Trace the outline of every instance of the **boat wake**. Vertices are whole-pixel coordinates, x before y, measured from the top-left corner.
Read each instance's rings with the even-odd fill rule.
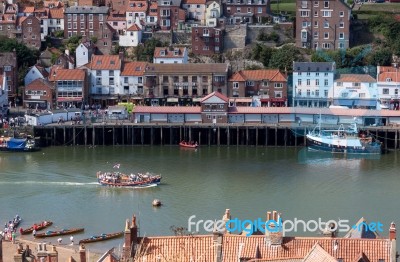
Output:
[[[87,186],[100,185],[96,182],[83,183],[75,182],[51,182],[33,181],[22,181],[8,182],[4,182],[0,181],[0,185],[17,185],[21,184],[26,185],[50,185],[55,186],[53,185],[64,186]]]

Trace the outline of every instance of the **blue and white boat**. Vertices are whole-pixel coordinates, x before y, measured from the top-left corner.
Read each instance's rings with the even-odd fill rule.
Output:
[[[306,135],[307,140],[307,145],[308,149],[312,150],[336,153],[353,154],[382,154],[382,144],[378,141],[374,141],[373,137],[368,137],[364,135],[365,134],[360,135],[356,124],[354,121],[346,130],[342,124],[338,129],[334,130],[322,130],[320,124],[311,131]]]
[[[10,137],[4,138],[6,137],[1,137],[0,140],[0,151],[19,152],[29,152],[38,151],[40,148],[36,146],[36,142],[34,138],[16,138]]]

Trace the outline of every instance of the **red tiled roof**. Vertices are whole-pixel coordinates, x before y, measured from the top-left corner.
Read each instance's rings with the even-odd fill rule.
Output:
[[[230,81],[237,81],[258,80],[263,80],[268,79],[271,81],[277,81],[282,82],[287,81],[286,77],[277,69],[269,69],[271,70],[265,69],[261,69],[263,70],[242,70],[237,72],[233,74],[229,80]]]
[[[185,0],[181,3],[186,4],[201,4],[205,5],[206,4],[206,0]]]
[[[17,20],[17,25],[20,26],[21,26],[23,22],[28,18],[24,16],[22,17],[18,17]]]
[[[136,24],[133,24],[132,26],[127,29],[127,31],[141,31],[140,27]]]
[[[129,1],[127,8],[127,11],[130,12],[146,12],[148,7],[148,5],[147,1]]]
[[[122,71],[120,75],[123,76],[143,76],[145,68],[146,68],[147,62],[127,62],[125,63],[124,63]]]
[[[229,101],[228,97],[227,97],[220,93],[215,91],[215,92],[212,93],[208,95],[203,98],[202,97],[201,103],[202,103],[214,96],[215,96],[221,99],[227,103]]]
[[[143,238],[143,242],[141,248],[143,251],[138,261],[142,262],[145,261],[151,262],[158,261],[162,262],[169,261],[187,261],[206,262],[215,261],[215,254],[214,247],[215,245],[211,236],[179,236],[147,238],[148,237]]]
[[[53,19],[63,19],[64,17],[64,10],[61,8],[51,8],[53,9],[49,9],[49,17]]]
[[[49,77],[48,75],[48,80],[53,82],[54,81],[55,81],[57,73],[59,70],[63,69],[63,67],[59,65],[54,65],[50,68]]]
[[[121,61],[118,55],[93,55],[91,61],[91,69],[96,70],[121,70]]]
[[[64,6],[63,2],[57,1],[44,1],[44,6],[46,7],[50,7],[52,5],[55,7],[62,7]]]
[[[25,13],[33,13],[35,11],[35,7],[33,6],[28,6],[24,7],[22,12]]]
[[[156,47],[154,51],[154,58],[174,58],[181,57],[182,59],[185,49],[187,48],[183,47],[179,47],[172,49],[174,50],[169,50],[169,48],[167,47]],[[177,56],[174,55],[174,51],[176,50],[179,50],[179,52]],[[164,52],[165,55],[161,55],[161,51],[165,51]]]
[[[3,24],[16,24],[16,15],[14,14],[3,14],[2,16],[2,20],[0,20],[0,23]],[[8,20],[10,18],[13,20]]]
[[[55,78],[56,81],[61,80],[81,80],[81,81],[85,80],[85,71],[81,69],[59,69],[61,70],[57,70]]]
[[[197,106],[193,107],[177,106],[136,106],[134,110],[135,113],[152,113],[177,114],[177,113],[181,114],[185,113],[196,114],[201,114],[201,107]]]
[[[378,82],[388,82],[385,80],[390,79],[390,82],[400,82],[400,72],[381,72],[378,76]]]
[[[40,89],[44,87],[51,88],[49,89],[53,88],[53,85],[46,80],[44,79],[39,78],[37,79],[36,79],[30,83],[24,88],[28,89],[32,89],[35,90]]]
[[[282,245],[269,245],[265,243],[265,236],[253,236],[249,237],[237,235],[224,235],[223,240],[223,253],[224,261],[237,261],[238,256],[245,259],[254,258],[257,248],[262,259],[291,258],[304,258],[310,251],[317,242],[327,253],[336,258],[341,258],[346,262],[352,262],[362,252],[372,261],[377,261],[384,258],[384,261],[390,261],[390,257],[391,245],[389,239],[351,239],[337,238],[315,237],[284,237]],[[241,255],[239,253],[239,246],[242,245]]]
[[[158,9],[158,3],[156,2],[151,2],[150,9],[149,7],[149,16],[157,16],[157,11],[155,12],[151,12],[150,10],[156,10]]]
[[[126,17],[116,16],[110,15],[107,17],[107,21],[126,21]]]
[[[335,80],[335,82],[372,82],[376,82],[376,79],[371,76],[367,74],[341,74],[339,79]]]

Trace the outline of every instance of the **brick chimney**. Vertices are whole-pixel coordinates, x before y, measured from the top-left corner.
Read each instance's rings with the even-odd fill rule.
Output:
[[[268,224],[266,230],[265,229],[266,240],[269,245],[281,245],[283,241],[283,236],[282,229],[278,227],[282,225],[280,224],[281,218],[281,214],[276,211],[271,211],[273,212],[268,211],[270,212],[267,212],[267,219],[266,217]]]
[[[396,240],[396,229],[395,224],[396,223],[392,222],[389,229],[389,240]]]
[[[48,253],[48,261],[51,262],[57,262],[58,260],[58,252],[56,248],[56,246],[52,246],[51,252],[50,250]]]
[[[122,51],[120,51],[118,55],[119,55],[119,59],[121,60],[122,63],[124,60],[124,52]]]
[[[230,209],[226,209],[225,214],[223,216],[222,220],[223,220],[225,224],[230,220],[231,220],[231,218]],[[226,227],[224,227],[223,234],[229,234],[231,233],[226,230]]]
[[[131,239],[131,247],[132,245],[131,252],[131,258],[136,252],[136,246],[138,243],[138,229],[136,221],[136,217],[134,214],[132,217],[132,221],[130,229]]]
[[[132,243],[131,238],[131,231],[129,227],[129,219],[127,219],[126,222],[124,233],[124,237],[123,254],[123,258],[126,259],[130,258],[131,244]]]
[[[217,231],[218,230],[214,230],[213,233],[213,247],[215,255],[214,258],[215,256],[214,262],[222,262],[222,241],[223,235],[222,233]]]
[[[79,247],[79,252],[80,262],[86,262],[86,250],[84,245],[82,243]]]

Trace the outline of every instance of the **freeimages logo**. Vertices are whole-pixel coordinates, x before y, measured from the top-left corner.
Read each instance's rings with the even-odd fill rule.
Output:
[[[247,236],[251,236],[254,232],[258,231],[264,234],[268,232],[271,233],[276,233],[281,232],[284,234],[288,232],[312,232],[316,233],[321,232],[327,233],[338,232],[347,232],[352,228],[359,231],[383,232],[383,225],[380,221],[370,223],[362,222],[349,227],[349,220],[343,220],[345,219],[322,221],[321,217],[316,220],[309,220],[307,221],[296,218],[292,220],[286,220],[284,221],[280,218],[276,220],[270,219],[272,220],[265,221],[260,218],[253,220],[241,220],[237,218],[226,220],[203,220],[193,221],[197,217],[193,214],[188,220],[188,231],[190,232],[203,230],[207,232],[212,232],[215,230],[222,232],[235,232],[240,233],[244,232]]]

